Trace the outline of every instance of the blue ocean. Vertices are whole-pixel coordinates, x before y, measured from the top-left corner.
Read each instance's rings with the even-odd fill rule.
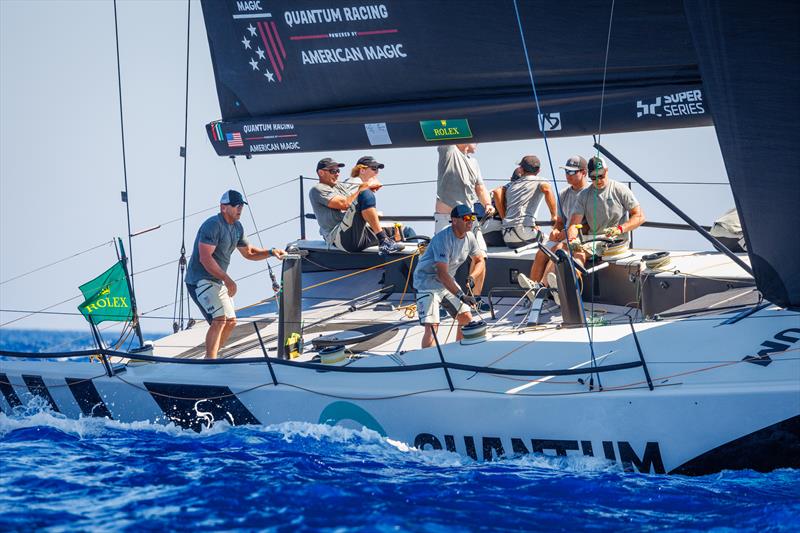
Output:
[[[797,531],[800,527],[800,470],[781,470],[766,474],[749,471],[728,471],[704,477],[665,476],[624,473],[598,459],[536,456],[482,463],[444,451],[420,451],[372,432],[303,423],[288,423],[274,426],[234,427],[218,424],[203,433],[146,423],[126,424],[97,418],[72,421],[33,404],[12,415],[0,414],[0,530],[282,530],[449,531],[488,530],[704,530]],[[92,342],[85,332],[0,331],[1,350],[62,350],[87,348]]]

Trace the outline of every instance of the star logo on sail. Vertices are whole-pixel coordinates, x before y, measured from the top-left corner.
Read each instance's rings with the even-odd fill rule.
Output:
[[[244,30],[240,43],[246,54],[251,72],[260,72],[267,83],[281,83],[284,78],[286,51],[281,37],[275,22],[270,20],[249,20]]]

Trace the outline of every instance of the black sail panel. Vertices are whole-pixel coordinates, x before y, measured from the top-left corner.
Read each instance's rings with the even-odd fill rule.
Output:
[[[596,0],[581,3],[580,9],[563,1],[519,1],[520,14],[542,112],[537,114],[514,6],[512,1],[442,0],[389,0],[378,3],[302,2],[287,0],[202,0],[222,118],[206,127],[214,148],[221,156],[366,148],[422,146],[465,139],[482,142],[541,137],[543,128],[552,137],[593,134],[598,131],[602,98],[602,131],[606,133],[710,125],[710,111],[704,99],[696,59],[681,2],[674,0],[662,2],[616,1],[608,68],[604,69],[610,2]]]
[[[758,288],[767,300],[784,307],[800,307],[800,252],[797,246],[797,230],[800,226],[800,181],[795,177],[800,136],[800,108],[796,101],[800,91],[800,4],[788,1],[761,2],[756,6],[740,2],[719,2],[711,0],[685,0],[686,13],[699,58],[705,92],[713,108],[716,131],[741,221]]]

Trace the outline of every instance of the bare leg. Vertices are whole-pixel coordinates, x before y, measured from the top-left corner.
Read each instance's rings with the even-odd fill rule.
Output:
[[[476,297],[480,295],[482,290],[485,279],[486,273],[486,269],[484,268],[475,272],[472,276],[475,282],[475,286],[472,290],[473,295]]]
[[[545,275],[545,269],[549,261],[546,255],[542,251],[538,251],[536,255],[530,271],[530,279],[536,282],[541,283]],[[540,244],[544,246],[544,243]]]
[[[465,312],[466,313],[461,313],[456,316],[456,319],[458,323],[457,333],[456,340],[459,341],[463,338],[462,327],[470,323],[472,319],[471,313]]]
[[[363,218],[367,223],[372,231],[376,235],[382,231],[382,230],[377,209],[373,207],[365,209],[359,212]]]
[[[216,359],[226,321],[225,317],[218,317],[213,319],[211,324],[206,334],[205,345],[206,343],[206,359]]]
[[[226,319],[225,326],[223,330],[219,345],[220,349],[225,345],[227,341],[234,329],[236,325],[236,317]]]
[[[433,333],[438,331],[438,324],[425,324],[424,327],[425,328],[421,347],[424,348],[430,347],[434,344],[434,340]]]

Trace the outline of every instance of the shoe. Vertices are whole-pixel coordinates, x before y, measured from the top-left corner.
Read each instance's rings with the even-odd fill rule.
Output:
[[[551,292],[551,294],[555,303],[560,306],[560,298],[558,294],[558,288],[557,277],[554,272],[547,273],[547,282]]]
[[[521,288],[527,291],[526,296],[531,302],[535,298],[536,294],[542,286],[541,284],[532,280],[525,275],[520,272],[517,276],[517,282]]]
[[[404,250],[405,246],[391,239],[386,239],[379,245],[379,255],[387,255],[399,252]]]

